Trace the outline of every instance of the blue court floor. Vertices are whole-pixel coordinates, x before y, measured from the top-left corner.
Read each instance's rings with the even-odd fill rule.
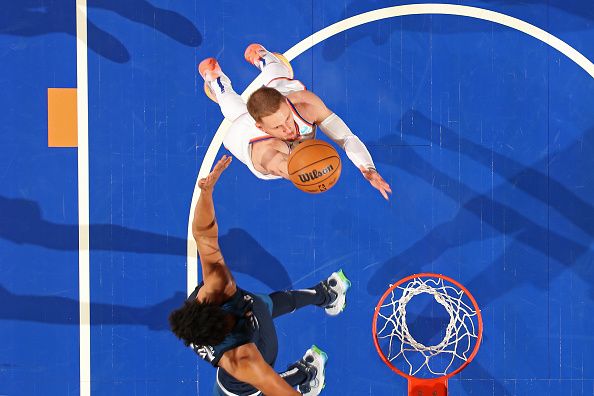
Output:
[[[477,357],[460,375],[450,380],[450,395],[594,395],[594,76],[548,43],[496,22],[463,16],[427,13],[378,20],[337,33],[292,60],[295,76],[339,114],[368,147],[382,176],[392,185],[393,195],[388,203],[364,179],[343,153],[342,179],[332,190],[320,195],[303,194],[286,181],[261,181],[236,160],[221,180],[215,195],[223,253],[240,286],[256,292],[311,286],[342,266],[353,283],[346,311],[334,319],[311,307],[276,321],[281,346],[276,369],[283,370],[315,342],[329,354],[324,395],[405,395],[407,382],[390,371],[378,357],[370,335],[373,310],[381,294],[396,280],[418,272],[440,272],[461,282],[474,294],[483,312],[484,339]],[[254,41],[280,53],[327,26],[363,12],[408,3],[397,1],[244,1],[88,0],[88,80],[90,215],[91,394],[96,395],[211,395],[215,372],[168,331],[167,315],[186,298],[187,226],[196,177],[223,115],[204,94],[196,66],[204,57],[215,56],[240,93],[257,77],[257,70],[243,60],[243,49]],[[80,395],[77,149],[47,147],[47,89],[77,87],[76,10],[71,0],[3,0],[0,21],[0,395]],[[535,26],[561,40],[587,59],[594,60],[594,7],[591,0],[464,0],[451,3],[499,12]]]

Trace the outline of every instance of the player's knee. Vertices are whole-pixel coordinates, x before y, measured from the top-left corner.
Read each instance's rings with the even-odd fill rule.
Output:
[[[222,113],[226,119],[232,122],[238,119],[243,114],[247,113],[247,109],[245,104],[239,95],[235,94],[231,95],[222,94],[218,96],[218,101]]]

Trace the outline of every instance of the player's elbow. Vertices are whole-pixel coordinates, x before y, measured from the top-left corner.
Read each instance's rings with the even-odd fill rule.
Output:
[[[193,225],[192,230],[192,234],[194,238],[197,242],[199,238],[212,238],[218,236],[218,225],[214,219],[213,222],[207,226],[203,227],[200,227],[196,225]]]
[[[192,234],[195,241],[198,242],[201,237],[202,237],[200,233],[197,231],[193,229]]]
[[[345,148],[349,146],[356,145],[363,145],[364,143],[359,139],[357,135],[351,133],[350,135],[344,136],[343,140],[343,147]]]

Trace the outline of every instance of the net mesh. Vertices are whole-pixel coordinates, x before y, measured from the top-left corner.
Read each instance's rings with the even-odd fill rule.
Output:
[[[447,282],[440,278],[414,278],[407,283],[394,288],[388,298],[383,301],[378,311],[377,328],[377,339],[381,342],[383,355],[392,363],[401,366],[404,372],[408,367],[408,374],[415,376],[441,376],[446,375],[468,361],[478,337],[477,312],[464,291]],[[407,323],[407,304],[416,296],[423,293],[429,294],[449,313],[449,322],[445,329],[445,334],[441,342],[434,345],[425,345],[418,341],[411,335]]]

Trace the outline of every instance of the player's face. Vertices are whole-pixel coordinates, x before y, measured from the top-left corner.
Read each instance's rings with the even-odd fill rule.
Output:
[[[274,113],[261,119],[261,121],[256,123],[256,126],[263,131],[272,136],[287,141],[293,141],[299,137],[293,118],[292,112],[287,103],[283,100],[278,110]]]

